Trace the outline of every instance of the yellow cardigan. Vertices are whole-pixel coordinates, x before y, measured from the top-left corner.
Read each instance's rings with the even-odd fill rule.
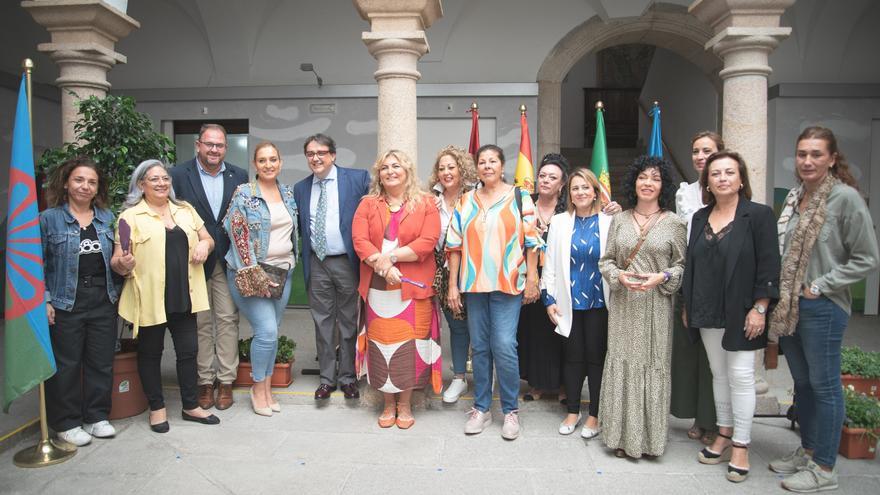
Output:
[[[126,278],[119,301],[119,315],[128,321],[134,323],[135,336],[139,326],[151,326],[166,323],[166,315],[164,303],[165,293],[165,250],[166,242],[165,225],[161,218],[143,201],[119,214],[131,227],[131,250],[136,262],[135,268],[130,276]],[[170,201],[169,206],[173,221],[187,234],[190,256],[199,240],[198,230],[205,224],[191,205],[185,202],[179,206]],[[203,266],[190,263],[188,273],[191,303],[193,313],[210,309]],[[119,242],[118,230],[115,241]]]

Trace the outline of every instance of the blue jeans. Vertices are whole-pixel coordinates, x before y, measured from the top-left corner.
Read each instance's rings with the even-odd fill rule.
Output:
[[[495,369],[500,391],[502,411],[505,414],[518,409],[519,373],[516,333],[523,296],[506,294],[498,291],[487,293],[465,293],[468,316],[467,323],[471,340],[475,398],[474,408],[482,412],[488,411],[491,407],[493,378],[492,369],[494,360]]]
[[[254,382],[262,382],[273,375],[274,364],[277,351],[278,332],[290,294],[291,278],[293,270],[289,271],[288,276],[281,299],[277,300],[263,297],[245,297],[240,294],[235,283],[235,274],[234,270],[228,270],[227,277],[233,301],[240,311],[248,320],[253,330],[253,338],[250,349],[252,370],[252,375]]]
[[[452,349],[453,370],[454,374],[463,375],[466,373],[468,350],[470,343],[469,333],[467,320],[460,320],[454,319],[450,311],[444,309],[443,311],[450,330],[450,341]]]
[[[813,300],[801,297],[799,304],[799,319],[795,334],[780,338],[780,345],[785,355],[794,381],[797,412],[800,425],[803,449],[813,449],[813,461],[824,466],[835,466],[845,412],[840,374],[841,366],[841,342],[848,320],[848,314],[829,299],[823,296]]]

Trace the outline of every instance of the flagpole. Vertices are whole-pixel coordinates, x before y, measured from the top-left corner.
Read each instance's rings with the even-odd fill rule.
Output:
[[[13,461],[16,466],[27,468],[45,467],[63,462],[74,456],[77,451],[76,446],[65,442],[49,439],[48,432],[45,392],[45,382],[41,382],[39,386],[39,404],[41,437],[38,444],[24,449],[15,454]],[[31,59],[25,58],[22,64],[25,74],[26,96],[28,104],[29,134],[33,137],[32,126],[32,98],[31,77],[34,64]]]

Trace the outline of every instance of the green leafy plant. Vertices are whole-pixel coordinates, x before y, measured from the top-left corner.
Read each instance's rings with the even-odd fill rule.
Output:
[[[866,378],[880,378],[880,352],[867,352],[857,347],[844,347],[841,351],[841,374],[858,376]]]
[[[171,165],[176,159],[174,143],[168,137],[154,130],[150,118],[137,111],[135,101],[132,97],[109,95],[104,98],[92,96],[77,103],[79,117],[74,126],[76,140],[61,147],[44,151],[37,164],[38,169],[49,177],[53,171],[65,161],[80,156],[85,156],[95,161],[107,179],[111,210],[117,213],[127,193],[132,172],[139,163],[147,159],[157,159]]]
[[[848,387],[844,389],[845,411],[846,417],[844,425],[850,428],[863,428],[867,430],[866,434],[870,436],[876,440],[878,437],[877,430],[880,429],[880,401],[875,397],[856,392],[853,388]]]
[[[275,362],[281,364],[293,362],[295,349],[297,344],[294,340],[286,336],[282,335],[278,337],[278,347],[276,355]],[[243,339],[239,339],[239,359],[243,362],[250,362],[250,348],[253,337]]]

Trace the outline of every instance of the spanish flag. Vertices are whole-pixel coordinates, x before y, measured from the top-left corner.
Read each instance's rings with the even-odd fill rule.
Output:
[[[520,109],[521,115],[521,142],[517,160],[514,179],[515,179],[515,185],[524,189],[530,194],[534,193],[534,170],[531,157],[531,147],[527,121],[525,105],[521,105]]]

